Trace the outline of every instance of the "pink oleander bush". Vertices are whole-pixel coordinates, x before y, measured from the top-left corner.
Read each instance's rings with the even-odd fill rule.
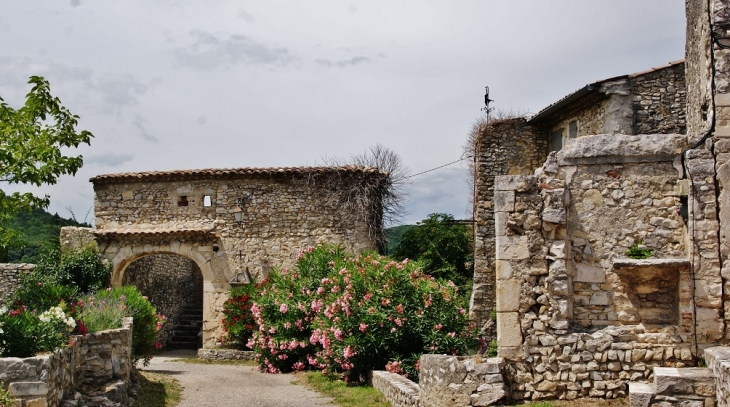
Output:
[[[406,260],[398,262],[376,254],[349,256],[340,247],[320,246],[300,251],[294,270],[273,271],[269,283],[253,296],[251,311],[258,327],[248,344],[257,354],[260,370],[274,373],[317,368],[330,377],[341,377],[350,382],[363,381],[368,370],[387,369],[417,380],[417,363],[422,353],[460,354],[466,351],[474,336],[466,315],[464,300],[457,295],[457,288],[453,283],[439,281],[423,273],[416,264]]]

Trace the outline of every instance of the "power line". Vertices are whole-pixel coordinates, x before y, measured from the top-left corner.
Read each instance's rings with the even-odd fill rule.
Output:
[[[464,160],[472,158],[472,156],[467,156],[462,158],[443,165],[432,168],[403,178],[404,179],[412,178],[441,168],[451,165]]]

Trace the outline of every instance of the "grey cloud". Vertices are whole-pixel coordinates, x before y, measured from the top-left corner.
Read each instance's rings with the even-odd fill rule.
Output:
[[[257,42],[252,39],[242,35],[216,34],[200,31],[191,31],[190,36],[194,38],[193,44],[188,47],[181,47],[174,50],[174,57],[179,65],[201,70],[209,71],[224,66],[234,65],[238,63],[244,63],[266,65],[286,65],[297,61],[297,57],[291,56],[287,48],[274,48]]]
[[[357,56],[350,59],[349,60],[331,61],[323,59],[317,59],[316,62],[323,66],[330,67],[334,66],[344,68],[344,67],[353,66],[362,63],[370,61],[370,58],[361,56]]]
[[[107,153],[103,154],[92,155],[85,159],[85,164],[97,164],[101,166],[110,167],[117,167],[132,160],[134,155],[130,154],[122,154]]]
[[[119,112],[123,108],[138,105],[137,96],[144,95],[148,91],[149,87],[139,81],[131,75],[106,74],[98,79],[94,87],[97,91],[101,93],[103,101],[101,107],[105,113]]]
[[[237,17],[249,23],[254,23],[255,19],[252,15],[248,13],[244,10],[240,8],[237,12]]]
[[[139,131],[141,137],[149,141],[155,142],[155,143],[159,141],[159,139],[153,135],[148,132],[145,126],[147,122],[140,116],[142,115],[137,115],[132,123]]]
[[[408,212],[407,223],[414,223],[426,218],[429,213],[450,213],[456,218],[461,219],[470,217],[469,198],[471,190],[467,181],[468,169],[455,165],[421,175],[413,178],[407,188],[409,197],[405,205]]]
[[[80,5],[81,3],[81,1],[79,0],[71,0],[70,4],[71,4],[72,7],[76,7]]]

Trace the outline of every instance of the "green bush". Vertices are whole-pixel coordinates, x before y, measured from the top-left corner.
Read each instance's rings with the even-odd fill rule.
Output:
[[[97,248],[93,245],[87,245],[86,247],[61,253],[59,249],[53,249],[43,255],[40,262],[36,268],[36,272],[53,278],[60,284],[75,288],[82,293],[90,293],[107,286],[109,282],[111,273],[111,264],[105,265],[100,259]]]
[[[133,330],[132,356],[134,363],[142,359],[144,365],[147,366],[155,349],[162,347],[158,341],[159,333],[165,320],[164,316],[158,315],[154,306],[133,286],[123,286],[125,287],[113,288],[97,292],[93,301],[111,303],[117,301],[124,302],[126,316],[132,316],[134,325]]]
[[[53,307],[41,314],[22,306],[17,309],[9,310],[5,307],[0,308],[0,357],[28,357],[45,352],[50,352],[69,343],[69,335],[76,325],[75,320],[71,317],[66,315],[61,307]]]
[[[67,304],[75,304],[78,293],[76,288],[63,285],[59,283],[51,277],[43,275],[35,270],[34,272],[21,276],[21,281],[16,291],[9,301],[12,309],[17,309],[24,306],[29,310],[36,310],[38,313],[44,311],[63,302]],[[75,312],[75,308],[71,310],[72,314]]]
[[[375,254],[353,257],[347,256],[340,247],[321,246],[315,249],[309,248],[299,254],[295,270],[283,270],[272,273],[270,285],[263,287],[251,309],[258,326],[250,343],[257,354],[261,370],[274,373],[315,367],[330,376],[340,376],[350,382],[363,380],[369,370],[386,368],[417,380],[417,361],[422,353],[463,353],[473,339],[463,304],[453,283],[441,282],[422,272],[417,265],[408,261],[398,262]]]
[[[15,397],[6,388],[3,382],[0,380],[0,407],[12,407],[16,406]]]

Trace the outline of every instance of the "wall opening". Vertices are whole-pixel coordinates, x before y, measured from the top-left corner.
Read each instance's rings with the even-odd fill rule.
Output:
[[[197,264],[189,258],[175,254],[166,253],[149,255],[138,259],[131,263],[124,272],[122,285],[135,285],[141,293],[149,298],[150,302],[156,307],[157,312],[166,316],[167,320],[161,334],[161,342],[164,348],[173,349],[197,349],[202,347],[203,291],[203,279],[201,271]]]
[[[208,207],[212,206],[212,202],[211,197],[210,195],[205,195],[203,198],[203,207]]]
[[[179,196],[178,198],[177,205],[180,207],[187,207],[188,205],[188,203],[187,196]]]

